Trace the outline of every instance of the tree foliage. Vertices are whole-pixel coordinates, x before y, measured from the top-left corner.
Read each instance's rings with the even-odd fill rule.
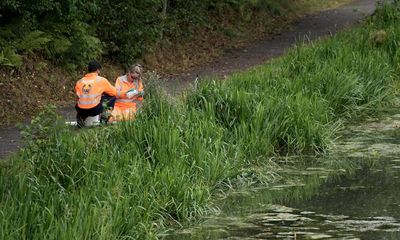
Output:
[[[169,38],[187,38],[194,37],[198,28],[213,25],[211,19],[216,19],[226,11],[237,11],[244,17],[249,18],[248,12],[252,9],[262,9],[273,14],[280,14],[280,7],[282,1],[274,0],[223,0],[217,1],[207,0],[201,1],[179,0],[87,0],[1,0],[0,5],[0,65],[12,66],[17,67],[21,65],[21,55],[38,54],[60,65],[65,64],[76,66],[83,65],[89,60],[103,55],[122,62],[126,62],[136,59],[153,50],[157,43]]]

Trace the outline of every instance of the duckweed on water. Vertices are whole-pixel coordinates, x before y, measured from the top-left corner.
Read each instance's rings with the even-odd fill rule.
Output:
[[[218,216],[207,219],[201,224],[194,228],[186,229],[184,236],[179,230],[164,239],[220,239],[253,238],[274,239],[282,237],[286,238],[319,239],[329,238],[352,239],[398,239],[400,234],[400,214],[398,206],[398,189],[400,173],[398,167],[400,153],[393,154],[392,149],[385,146],[390,145],[394,149],[400,149],[400,144],[390,137],[392,125],[396,118],[385,113],[386,117],[379,121],[368,123],[363,132],[359,125],[348,128],[351,134],[338,142],[350,143],[360,145],[359,158],[355,158],[346,150],[346,146],[338,144],[334,154],[335,158],[305,158],[291,157],[280,161],[287,166],[281,165],[278,170],[283,177],[281,182],[273,184],[269,187],[264,189],[259,188],[249,194],[232,194],[226,199],[220,202],[221,212]],[[372,156],[367,152],[371,145],[375,146],[380,155]],[[344,172],[328,170],[344,166],[349,163]],[[310,167],[302,162],[306,162],[318,167]],[[371,127],[375,129],[374,134],[370,135]],[[342,174],[351,169],[350,174]],[[387,126],[382,128],[375,128],[376,126]],[[321,181],[320,177],[327,177]]]

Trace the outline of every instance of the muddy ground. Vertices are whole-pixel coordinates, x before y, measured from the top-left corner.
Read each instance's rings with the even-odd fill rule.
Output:
[[[281,56],[289,49],[297,43],[302,42],[314,41],[321,38],[328,37],[336,33],[361,22],[369,15],[374,12],[378,0],[355,0],[350,4],[334,9],[324,11],[310,15],[305,16],[299,19],[288,28],[283,30],[279,33],[267,35],[264,39],[252,43],[242,48],[227,51],[222,57],[206,65],[199,66],[189,71],[178,74],[165,80],[164,85],[171,92],[179,92],[189,87],[194,81],[197,76],[201,79],[208,76],[212,76],[223,77],[238,71],[242,71],[263,63],[273,58]],[[18,128],[12,126],[0,129],[0,158],[3,158],[12,153],[17,151],[21,146],[21,138]],[[62,110],[63,115],[68,119],[73,119],[74,115],[73,107]]]

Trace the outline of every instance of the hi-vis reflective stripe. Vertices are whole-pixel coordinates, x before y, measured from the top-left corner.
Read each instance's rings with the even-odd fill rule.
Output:
[[[102,79],[101,78],[100,76],[97,76],[96,79],[83,79],[83,78],[78,81],[79,82],[93,83],[94,81],[98,82]]]
[[[121,81],[120,78],[117,78],[117,83],[119,83],[115,85],[118,85],[117,92],[117,97],[121,97],[122,93],[121,91],[122,89]]]
[[[142,102],[141,100],[127,99],[118,99],[117,98],[116,103],[136,103],[134,104],[138,105]]]
[[[82,94],[77,96],[80,98],[97,98],[101,96],[100,94]]]
[[[116,99],[116,103],[119,102],[127,103],[134,102],[136,101],[132,99]]]
[[[87,101],[78,100],[78,104],[83,105],[88,105],[95,104],[99,103],[99,100]]]
[[[92,79],[92,80],[81,79],[80,78],[79,83],[82,82],[89,83],[93,83],[96,81]]]

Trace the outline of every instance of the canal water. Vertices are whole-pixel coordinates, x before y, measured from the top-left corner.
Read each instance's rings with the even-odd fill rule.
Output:
[[[318,158],[291,158],[273,159],[277,164],[281,178],[273,183],[263,187],[250,190],[233,192],[216,203],[219,212],[203,219],[195,226],[183,228],[161,236],[164,239],[324,239],[400,239],[400,116],[395,110],[386,113],[378,119],[371,119],[366,122],[350,127],[343,132],[343,136],[333,148],[331,156],[326,156]]]

